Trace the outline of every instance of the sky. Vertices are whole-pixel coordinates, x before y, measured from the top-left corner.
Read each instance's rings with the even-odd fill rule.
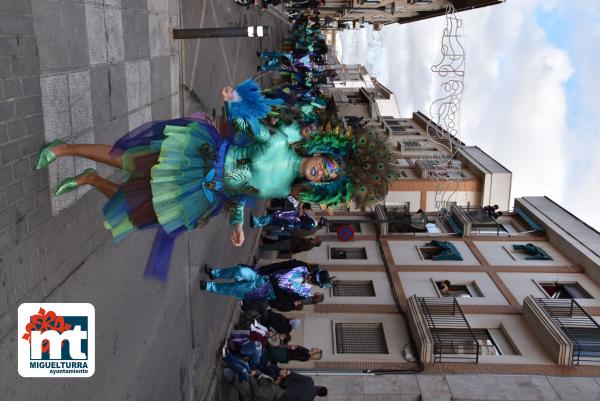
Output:
[[[513,172],[512,197],[533,196],[547,196],[596,229],[600,231],[600,72],[600,0],[508,0],[503,4],[457,14],[463,19],[464,42],[466,57],[465,87],[460,116],[460,137],[467,145],[477,145]],[[439,86],[442,81],[430,71],[430,67],[439,61],[441,37],[444,24],[443,17],[407,24],[386,26],[380,33],[367,29],[341,33],[341,61],[348,64],[361,63],[395,94],[402,116],[410,117],[413,111],[421,110],[427,114],[431,103],[440,93]]]

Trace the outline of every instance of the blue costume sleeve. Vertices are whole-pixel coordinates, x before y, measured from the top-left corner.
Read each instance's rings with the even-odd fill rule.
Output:
[[[230,224],[232,225],[239,224],[243,224],[244,220],[244,209],[245,201],[241,200],[237,200],[235,201],[229,202],[227,206],[226,205],[226,210],[230,218]]]

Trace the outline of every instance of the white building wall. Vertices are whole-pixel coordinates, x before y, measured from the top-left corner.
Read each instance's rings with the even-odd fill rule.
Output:
[[[357,297],[333,296],[333,290],[331,289],[325,290],[325,304],[381,304],[394,305],[395,303],[386,272],[348,272],[337,271],[329,273],[338,280],[354,280],[365,281],[369,280],[373,281],[373,285],[375,293],[375,297]]]
[[[440,297],[434,282],[448,280],[454,285],[467,284],[473,281],[483,296],[470,298],[456,298],[460,305],[507,305],[509,304],[491,279],[487,273],[461,272],[398,272],[406,297],[414,295],[421,297]]]
[[[527,364],[532,363],[554,363],[539,341],[531,330],[522,316],[518,315],[466,315],[467,320],[472,328],[503,328],[506,335],[521,355],[480,355],[479,363]]]
[[[323,241],[321,247],[316,247],[309,251],[296,255],[296,258],[324,265],[328,264],[345,265],[370,265],[375,264],[379,265],[383,263],[376,241],[364,241],[357,240],[348,242],[334,241]],[[359,248],[364,247],[367,254],[367,259],[330,259],[330,248],[334,247],[353,248]]]
[[[393,97],[389,99],[375,99],[380,116],[387,116],[396,118],[400,118],[400,113],[398,107],[394,98]]]
[[[479,192],[465,191],[428,191],[426,201],[428,211],[438,210],[442,207],[449,207],[444,205],[448,202],[455,202],[461,206],[465,206],[469,204],[473,206],[481,206],[481,195]]]
[[[524,298],[529,295],[533,295],[535,297],[546,298],[547,294],[543,290],[537,283],[542,282],[576,282],[582,286],[594,299],[577,299],[577,302],[583,306],[600,306],[600,287],[586,275],[581,273],[498,273],[500,277],[521,304]]]
[[[548,241],[539,241],[533,242],[534,245],[540,247],[551,256],[554,260],[525,260],[524,258],[526,255],[522,253],[514,252],[512,246],[515,245],[524,245],[529,242],[523,241],[519,241],[519,235],[512,237],[515,240],[499,241],[477,241],[474,243],[491,265],[510,266],[558,266],[571,265],[571,262],[567,259]]]
[[[383,361],[404,362],[403,355],[403,348],[409,341],[406,322],[402,316],[398,314],[334,314],[330,313],[326,314],[315,313],[309,315],[305,315],[303,321],[303,343],[306,348],[317,347],[323,350],[322,362],[353,361],[360,362],[366,359],[370,361]],[[333,328],[335,323],[382,323],[386,342],[389,354],[342,354],[334,352],[334,345],[335,341]],[[301,363],[297,367],[306,366]]]
[[[387,206],[402,205],[406,203],[410,203],[410,212],[415,212],[420,209],[421,197],[421,191],[391,191],[387,194],[385,202]]]
[[[434,237],[422,240],[423,241],[397,241],[391,240],[388,242],[395,264],[400,265],[428,265],[439,264],[440,266],[447,265],[479,265],[479,263],[465,243],[461,241],[452,241],[452,237],[444,236],[442,237]],[[417,248],[424,245],[432,239],[437,239],[443,241],[450,241],[457,248],[463,259],[463,261],[438,261],[422,259]]]

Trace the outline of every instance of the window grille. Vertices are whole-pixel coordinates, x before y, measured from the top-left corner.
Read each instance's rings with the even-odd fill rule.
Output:
[[[373,284],[373,281],[369,280],[362,281],[354,280],[333,280],[333,295],[336,296],[366,297],[371,297],[375,296],[375,292]]]
[[[468,362],[477,363],[480,352],[479,348],[480,344],[479,339],[475,336],[474,331],[470,326],[460,306],[454,297],[450,298],[430,298],[418,297],[417,299],[423,313],[434,342],[433,350],[434,362]]]
[[[366,249],[363,247],[359,248],[331,248],[330,253],[331,259],[367,259]]]
[[[382,323],[335,323],[335,330],[336,352],[339,353],[362,354],[389,354],[385,337]]]
[[[572,344],[573,348],[572,360],[574,365],[590,362],[596,364],[600,361],[600,326],[581,306],[575,299],[565,299],[537,298],[537,301],[549,315],[555,323],[568,338]]]
[[[405,140],[404,142],[403,140],[404,150],[409,151],[417,151],[421,150],[422,146],[420,142],[419,141],[411,140]]]

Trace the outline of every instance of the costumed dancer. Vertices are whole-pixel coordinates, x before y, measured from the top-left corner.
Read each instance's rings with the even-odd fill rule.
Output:
[[[109,199],[103,209],[105,227],[110,230],[115,241],[119,241],[134,230],[146,228],[157,228],[157,233],[146,268],[145,275],[166,280],[174,241],[179,234],[203,225],[223,209],[228,211],[233,229],[230,239],[234,245],[239,246],[244,242],[243,224],[244,204],[250,198],[269,198],[289,195],[295,183],[301,184],[305,194],[320,189],[312,188],[312,183],[336,179],[337,175],[325,171],[322,156],[297,153],[289,144],[286,136],[278,131],[271,135],[270,127],[260,123],[259,118],[266,116],[271,106],[281,102],[263,98],[257,85],[249,79],[235,89],[228,87],[223,89],[222,96],[232,117],[235,135],[244,131],[253,137],[253,143],[240,147],[220,134],[207,114],[197,114],[187,118],[146,123],[122,137],[113,146],[96,144],[82,145],[68,144],[57,140],[43,147],[36,162],[37,169],[46,167],[60,157],[67,156],[83,157],[121,169],[124,177],[121,185],[103,178],[92,169],[87,169],[80,175],[63,180],[56,189],[56,195],[72,191],[83,185],[91,185],[103,193]]]
[[[253,228],[269,226],[290,232],[297,230],[312,231],[318,227],[318,222],[312,217],[303,212],[304,211],[299,212],[296,210],[287,211],[283,210],[279,210],[272,213],[257,217],[252,217],[250,224]]]
[[[232,282],[218,282],[201,280],[200,285],[202,290],[222,295],[234,296],[239,299],[248,301],[271,300],[289,296],[300,299],[309,297],[312,286],[317,285],[322,288],[331,287],[331,280],[326,270],[314,270],[310,273],[307,266],[299,266],[283,271],[277,271],[267,275],[262,275],[249,266],[241,264],[234,267],[219,269],[211,269],[207,266],[203,267],[212,280],[218,279],[233,280]]]

